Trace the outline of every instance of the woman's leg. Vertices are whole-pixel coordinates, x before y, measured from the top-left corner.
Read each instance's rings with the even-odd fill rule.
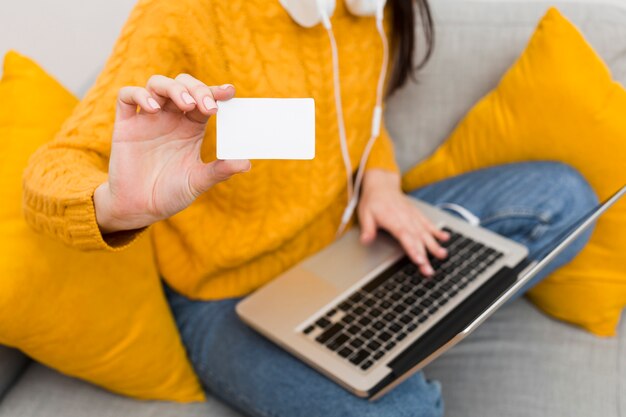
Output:
[[[480,225],[525,245],[529,250],[529,258],[534,259],[540,258],[545,250],[544,245],[552,240],[597,205],[597,198],[589,185],[579,173],[567,165],[553,162],[529,162],[501,166],[480,170],[439,182],[414,191],[410,195],[427,202],[444,207],[458,215],[473,218],[480,221]],[[526,286],[526,291],[556,269],[572,260],[588,241],[592,231],[588,231],[556,258],[551,265],[543,271]]]
[[[443,415],[439,383],[426,381],[421,373],[415,375],[379,401],[372,403],[354,396],[287,353],[250,329],[240,321],[235,312],[236,298],[212,302],[192,301],[166,288],[167,295],[190,359],[206,390],[249,416],[264,417],[438,417]]]

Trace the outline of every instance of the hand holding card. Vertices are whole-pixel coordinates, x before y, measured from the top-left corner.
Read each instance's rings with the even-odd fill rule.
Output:
[[[222,160],[239,159],[280,159],[309,160],[315,157],[315,104],[312,98],[289,98],[285,99],[269,98],[234,98],[227,101],[218,101],[217,126],[217,158]]]

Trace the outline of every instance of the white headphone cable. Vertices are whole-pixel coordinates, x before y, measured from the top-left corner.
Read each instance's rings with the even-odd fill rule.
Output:
[[[353,198],[352,168],[347,141],[346,134],[342,103],[339,73],[339,64],[338,49],[330,20],[323,5],[321,0],[317,0],[318,8],[322,19],[322,23],[326,30],[329,37],[331,47],[333,71],[334,91],[336,111],[340,141],[341,150],[344,164],[346,170],[347,190],[347,200],[349,205]]]
[[[388,40],[384,28],[384,0],[377,0],[376,26],[382,42],[383,54],[382,65],[378,80],[376,102],[372,119],[371,135],[362,155],[354,184],[352,195],[342,216],[341,223],[337,231],[337,236],[341,235],[344,231],[354,212],[358,203],[360,192],[366,164],[372,149],[377,139],[380,135],[382,120],[382,103],[384,91],[384,85],[388,68],[389,54]]]

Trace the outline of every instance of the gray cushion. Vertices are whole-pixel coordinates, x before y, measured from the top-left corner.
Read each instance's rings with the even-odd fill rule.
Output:
[[[539,20],[551,4],[556,4],[562,12],[580,28],[592,45],[613,71],[616,79],[624,84],[626,80],[626,8],[615,2],[609,4],[599,1],[593,3],[528,1],[521,2],[473,0],[458,1],[439,0],[431,2],[435,19],[436,35],[436,47],[431,61],[418,75],[418,84],[412,83],[393,96],[388,103],[386,115],[386,125],[396,144],[397,158],[402,169],[406,170],[431,153],[452,131],[456,125],[473,105],[497,84],[499,79],[523,51]]]
[[[231,410],[215,399],[209,399],[207,403],[193,404],[177,404],[171,403],[138,401],[126,398],[110,393],[92,385],[62,375],[50,369],[38,364],[34,364],[28,368],[19,381],[0,404],[0,417],[45,417],[52,416],[75,417],[195,417],[241,417],[241,415]]]
[[[15,380],[24,369],[30,360],[17,350],[0,345],[0,399],[4,396],[5,392],[9,389]]]
[[[613,417],[623,416],[626,404],[626,321],[622,320],[619,338],[598,338],[577,328],[551,319],[541,313],[527,301],[523,299],[514,302],[498,312],[465,340],[427,367],[426,373],[429,378],[438,379],[442,384],[444,401],[448,417],[520,417],[524,416],[543,417],[565,416],[572,417],[588,417],[592,416]]]

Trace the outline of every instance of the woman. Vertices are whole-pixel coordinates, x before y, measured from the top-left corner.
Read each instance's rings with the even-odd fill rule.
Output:
[[[79,249],[121,250],[151,224],[159,269],[166,283],[166,292],[191,360],[206,389],[250,416],[440,416],[443,410],[439,386],[418,373],[375,404],[356,398],[244,326],[233,313],[237,300],[334,240],[346,202],[346,184],[339,142],[330,45],[321,25],[307,30],[294,23],[277,0],[177,0],[142,0],[133,12],[102,75],[54,141],[37,152],[25,175],[26,217],[33,225]],[[452,203],[465,207],[491,229],[526,244],[535,258],[542,243],[559,233],[574,218],[594,204],[595,199],[587,183],[572,169],[552,162],[499,167],[458,177],[414,191],[412,195],[434,204]],[[216,102],[234,97],[236,87],[240,97],[315,97],[316,105],[317,157],[312,161],[244,161],[214,161],[214,126],[208,122],[217,111]],[[402,194],[390,138],[384,128],[368,159],[358,211],[363,244],[371,242],[380,228],[394,235],[425,276],[433,273],[426,253],[443,259],[447,252],[438,244],[448,236],[433,226]],[[382,48],[372,19],[350,15],[340,0],[332,20],[339,47],[344,115],[352,167],[357,165],[368,138]],[[406,82],[413,70],[413,7],[423,16],[429,56],[432,45],[432,26],[426,1],[392,0],[386,9],[396,52],[388,89],[389,95]],[[554,268],[569,261],[586,241],[582,239],[559,258]]]

